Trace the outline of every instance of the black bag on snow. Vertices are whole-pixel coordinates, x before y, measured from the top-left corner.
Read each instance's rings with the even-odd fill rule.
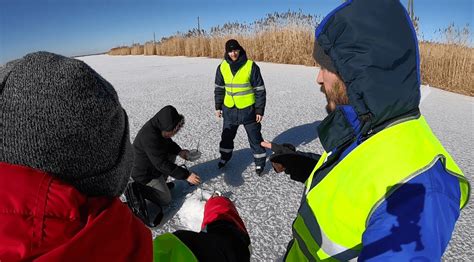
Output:
[[[154,227],[158,225],[161,221],[163,217],[163,213],[160,205],[156,201],[153,197],[149,197],[150,191],[155,189],[152,188],[137,182],[132,182],[127,184],[124,194],[127,200],[127,204],[134,214],[146,225],[150,227]],[[150,219],[149,209],[148,211],[146,199],[148,199],[151,198],[151,201],[158,207],[157,214],[153,220]]]

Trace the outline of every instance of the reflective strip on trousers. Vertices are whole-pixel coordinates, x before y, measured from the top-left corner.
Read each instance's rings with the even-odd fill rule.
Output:
[[[254,158],[265,158],[266,157],[266,153],[263,153],[259,154],[253,154]]]
[[[234,150],[232,149],[228,149],[220,147],[219,150],[221,152],[228,153],[230,153]]]
[[[335,243],[329,239],[321,229],[314,215],[306,201],[306,199],[304,199],[298,213],[304,223],[304,225],[308,230],[311,236],[314,241],[320,248],[318,254],[322,252],[328,256],[341,261],[347,261],[358,257],[362,245],[360,244],[356,246],[351,248],[347,248]]]
[[[251,84],[250,83],[240,84],[232,84],[234,83],[227,84],[227,82],[225,86],[228,87],[235,87],[239,88],[246,87],[251,87]]]
[[[254,92],[253,90],[246,90],[248,91],[234,92],[226,91],[227,95],[234,96],[241,96],[251,94],[255,93]]]

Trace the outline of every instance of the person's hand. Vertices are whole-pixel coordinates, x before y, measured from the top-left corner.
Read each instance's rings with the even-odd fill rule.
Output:
[[[186,178],[187,182],[188,182],[193,185],[197,185],[200,184],[201,180],[200,177],[195,173],[193,172],[192,171],[187,179]]]
[[[280,163],[272,162],[272,167],[274,168],[275,172],[279,173],[284,172],[286,168],[281,164]]]
[[[271,142],[265,140],[259,144],[263,147],[271,150],[272,144]]]
[[[272,144],[271,142],[264,140],[259,144],[263,147],[271,150],[274,151],[274,155],[282,154],[283,153],[293,152],[295,151],[290,148],[288,143],[287,146],[283,146],[275,143]],[[275,172],[280,173],[285,171],[286,167],[282,164],[277,162],[273,162],[270,157],[270,159],[271,163],[273,168],[274,168]]]
[[[188,158],[189,150],[183,149],[185,150],[181,150],[179,153],[179,156],[184,159],[187,160],[188,160]]]
[[[259,114],[256,114],[256,122],[259,123],[263,120],[263,116]]]
[[[265,140],[259,144],[265,148],[269,149],[275,153],[276,154],[289,153],[293,153],[297,150],[296,149],[293,145],[287,143],[281,144],[273,143]]]
[[[221,118],[222,116],[222,110],[216,110],[215,113],[217,118]]]

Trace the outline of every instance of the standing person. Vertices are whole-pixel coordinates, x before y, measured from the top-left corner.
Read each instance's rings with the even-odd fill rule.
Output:
[[[84,62],[45,52],[36,52],[0,67],[0,261],[95,261],[102,259],[113,261],[153,261],[152,234],[119,199],[129,180],[133,157],[133,151],[129,137],[128,118],[113,87]]]
[[[313,56],[322,67],[317,76],[317,81],[326,97],[328,115],[318,127],[319,138],[325,151],[311,173],[306,174],[304,195],[293,226],[293,240],[289,243],[285,261],[349,260],[394,261],[440,261],[450,239],[461,208],[465,207],[469,197],[470,185],[457,165],[435,136],[419,110],[420,96],[420,79],[418,45],[414,29],[404,7],[398,0],[353,0],[346,2],[329,14],[316,29],[316,38]]]
[[[196,185],[200,183],[200,178],[196,173],[188,171],[187,169],[174,163],[178,155],[184,159],[188,159],[189,150],[183,149],[172,140],[172,137],[176,135],[184,125],[184,116],[178,113],[173,106],[169,105],[164,107],[143,126],[139,131],[133,143],[135,151],[135,158],[132,171],[132,178],[137,182],[154,188],[158,195],[159,205],[168,205],[171,201],[171,195],[170,190],[174,185],[172,182],[166,183],[168,176],[172,177],[179,180],[185,180],[191,184]]]
[[[248,59],[245,51],[236,40],[232,39],[226,42],[224,59],[221,64],[217,67],[215,81],[215,102],[216,116],[224,118],[223,129],[220,144],[220,150],[221,158],[218,164],[218,168],[223,168],[231,158],[234,147],[234,141],[239,125],[244,125],[253,154],[255,165],[255,171],[257,175],[261,175],[264,169],[266,158],[266,150],[259,144],[263,141],[261,131],[261,124],[264,114],[266,99],[266,92],[264,82],[259,69],[256,63]]]

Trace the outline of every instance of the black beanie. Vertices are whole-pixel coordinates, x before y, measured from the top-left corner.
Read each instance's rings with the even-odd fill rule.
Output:
[[[313,57],[318,64],[323,68],[324,68],[333,73],[337,73],[337,71],[332,60],[329,55],[327,55],[316,39],[315,39],[313,51]]]
[[[123,191],[129,179],[133,158],[133,153],[129,138],[129,129],[127,115],[121,106],[116,92],[113,86],[82,61],[46,52],[38,52],[27,55],[21,59],[13,61],[0,68],[0,162],[23,165],[44,171],[55,177],[72,185],[81,192],[89,196],[119,196]]]
[[[238,41],[234,39],[231,39],[227,41],[225,45],[225,49],[226,53],[228,53],[234,50],[242,50],[242,48],[238,42]]]

